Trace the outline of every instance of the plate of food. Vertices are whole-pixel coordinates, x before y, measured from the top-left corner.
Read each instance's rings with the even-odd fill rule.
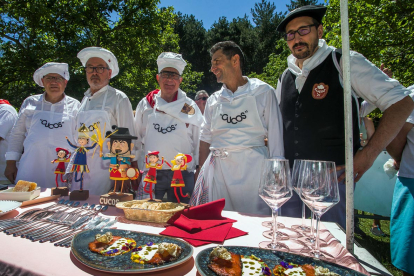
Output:
[[[312,258],[284,252],[251,247],[231,246],[219,246],[205,249],[198,253],[195,262],[198,272],[203,276],[228,275],[273,275],[277,276],[292,275],[319,275],[342,276],[360,276],[365,274],[331,263],[326,262]]]
[[[76,259],[85,265],[89,267],[100,271],[116,273],[147,273],[155,271],[167,269],[180,265],[190,259],[193,253],[193,249],[191,245],[184,241],[169,237],[159,235],[130,231],[114,229],[98,230],[86,230],[75,235],[72,241],[71,250]]]
[[[40,187],[37,187],[37,184],[33,182],[23,181],[24,180],[19,180],[15,187],[10,188],[6,190],[0,191],[0,199],[3,200],[25,201],[31,200],[40,196]]]
[[[21,202],[6,200],[0,200],[0,216],[2,216],[21,206],[22,203]]]

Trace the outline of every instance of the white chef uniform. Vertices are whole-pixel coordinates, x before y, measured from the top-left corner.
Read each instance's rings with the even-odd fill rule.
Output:
[[[111,127],[115,125],[119,127],[123,127],[128,128],[131,135],[135,136],[135,130],[133,122],[133,116],[131,103],[125,93],[108,85],[91,95],[90,89],[87,90],[81,104],[81,107],[78,113],[76,125],[78,129],[83,124],[92,130],[94,123],[99,122],[103,135],[106,135],[106,131],[112,131]],[[109,178],[109,170],[110,160],[102,160],[99,156],[99,147],[97,146],[95,151],[94,149],[87,152],[87,162],[90,173],[83,173],[83,190],[89,190],[89,194],[100,195],[107,193],[111,187],[111,182]],[[79,190],[79,183],[73,182],[71,190]],[[109,152],[105,142],[104,144],[103,154]],[[71,143],[77,144],[77,135]],[[94,141],[90,141],[88,146],[92,145]],[[131,154],[136,155],[133,149]],[[71,167],[70,163],[67,167]]]
[[[202,127],[201,140],[209,143],[211,152],[204,165],[204,177],[208,186],[208,202],[222,198],[226,200],[225,210],[257,214],[270,214],[271,210],[259,196],[258,191],[263,163],[265,158],[283,158],[284,154],[281,116],[272,87],[257,79],[250,79],[244,77],[247,81],[246,85],[241,86],[233,93],[223,85],[222,89],[212,95],[208,100],[205,112],[206,123]],[[268,137],[268,149],[264,143],[264,138]],[[209,161],[214,155],[214,162]]]
[[[180,88],[177,93],[177,100],[169,103],[161,98],[162,91],[154,95],[155,104],[153,109],[145,98],[139,103],[136,110],[135,123],[137,130],[137,136],[141,138],[142,144],[137,146],[139,150],[140,158],[140,168],[145,168],[142,161],[145,160],[145,156],[148,151],[159,151],[166,161],[170,162],[179,153],[188,154],[192,156],[193,160],[188,163],[187,171],[192,172],[198,163],[200,128],[204,120],[203,115],[194,101],[186,96],[186,94]],[[164,165],[162,170],[171,170],[168,166]],[[186,105],[188,109],[183,109]]]
[[[75,118],[80,105],[79,101],[66,95],[62,100],[54,104],[45,100],[45,94],[30,96],[24,101],[20,110],[18,119],[11,132],[9,146],[6,155],[7,160],[20,160],[16,181],[23,180],[35,182],[41,187],[51,188],[56,186],[54,172],[57,165],[50,162],[56,158],[56,148],[61,147],[68,148],[65,136],[72,137],[76,131]],[[23,147],[24,151],[22,156]]]
[[[11,182],[5,177],[4,173],[6,166],[6,161],[5,157],[7,150],[8,144],[10,137],[11,130],[15,122],[17,121],[18,115],[14,107],[8,104],[0,104],[0,136],[3,140],[0,140],[0,184],[8,184]]]

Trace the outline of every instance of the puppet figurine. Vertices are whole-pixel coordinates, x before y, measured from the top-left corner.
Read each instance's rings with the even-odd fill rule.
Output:
[[[87,157],[86,153],[97,146],[97,143],[95,143],[90,147],[85,147],[89,142],[88,134],[89,130],[84,124],[78,130],[78,146],[72,144],[68,138],[69,137],[65,137],[68,143],[71,147],[75,149],[75,153],[73,164],[69,172],[75,172],[74,182],[80,182],[80,187],[79,191],[83,192],[83,176],[84,172],[88,173],[90,172],[87,163]],[[80,178],[78,178],[79,171],[81,174]]]
[[[129,134],[129,128],[125,128],[113,126],[114,131],[111,133],[109,130],[106,134],[107,137],[110,136],[110,140],[107,144],[110,153],[106,154],[106,156],[102,156],[103,160],[110,159],[110,166],[109,170],[110,174],[110,179],[115,180],[114,191],[110,194],[115,194],[116,190],[117,181],[122,179],[122,184],[120,194],[123,194],[124,181],[129,179],[134,180],[138,178],[139,174],[138,169],[131,167],[130,159],[136,157],[133,155],[131,155],[131,150],[135,145],[130,141],[138,138]]]
[[[149,154],[145,156],[146,168],[149,168],[149,170],[143,181],[144,183],[145,181],[144,191],[150,195],[150,200],[153,200],[153,190],[152,192],[153,184],[157,184],[156,177],[156,170],[162,169],[162,168],[164,161],[164,157],[162,157],[162,159],[161,163],[158,163],[159,159],[159,151],[155,151],[147,153]],[[148,160],[149,158],[149,162],[148,164]],[[149,183],[149,188],[148,186]]]
[[[66,170],[65,167],[65,163],[66,163],[70,161],[70,154],[68,150],[67,149],[58,147],[56,150],[58,158],[50,162],[53,163],[58,163],[58,165],[55,170],[56,177],[55,181],[56,183],[56,187],[59,188],[58,181],[58,177],[60,173],[60,178],[63,183],[67,182],[67,180],[63,180],[63,173],[64,175]]]
[[[182,171],[187,169],[187,163],[191,162],[192,161],[192,157],[191,155],[179,153],[175,157],[171,162],[174,165],[172,166],[166,161],[167,165],[170,167],[172,171],[174,171],[173,177],[171,183],[171,187],[175,188],[174,189],[174,193],[176,197],[178,203],[180,203],[180,201],[179,197],[177,193],[177,188],[179,188],[181,197],[190,197],[188,193],[184,196],[181,188],[186,186],[185,185],[184,181],[181,170]]]

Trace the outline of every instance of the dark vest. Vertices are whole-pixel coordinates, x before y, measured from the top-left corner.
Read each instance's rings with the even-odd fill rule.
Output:
[[[344,106],[344,96],[343,89],[339,80],[339,75],[332,59],[332,55],[329,55],[322,63],[310,72],[300,94],[296,88],[295,83],[296,76],[288,70],[284,76],[282,84],[280,107],[283,119],[284,131],[283,135],[284,141],[285,158],[289,160],[292,167],[295,159],[304,159],[330,161],[334,161],[337,166],[345,164],[345,139]],[[356,100],[352,99],[352,114],[354,154],[359,147],[359,130]],[[321,83],[325,85],[322,89]],[[327,90],[327,94],[323,92]]]

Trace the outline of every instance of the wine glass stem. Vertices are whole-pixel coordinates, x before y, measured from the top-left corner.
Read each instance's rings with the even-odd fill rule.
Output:
[[[319,257],[320,253],[320,249],[319,236],[320,220],[320,215],[315,214],[316,216],[316,235],[315,246],[314,255],[317,257]]]
[[[272,231],[273,229],[272,242],[272,247],[275,248],[277,247],[277,234],[278,230],[277,219],[278,213],[277,209],[272,209],[272,214],[273,226]]]
[[[302,227],[303,227],[307,226],[305,224],[305,203],[302,203]]]
[[[310,234],[310,238],[313,239],[314,237],[314,226],[313,228],[314,224],[314,214],[315,213],[311,212],[311,225]]]

